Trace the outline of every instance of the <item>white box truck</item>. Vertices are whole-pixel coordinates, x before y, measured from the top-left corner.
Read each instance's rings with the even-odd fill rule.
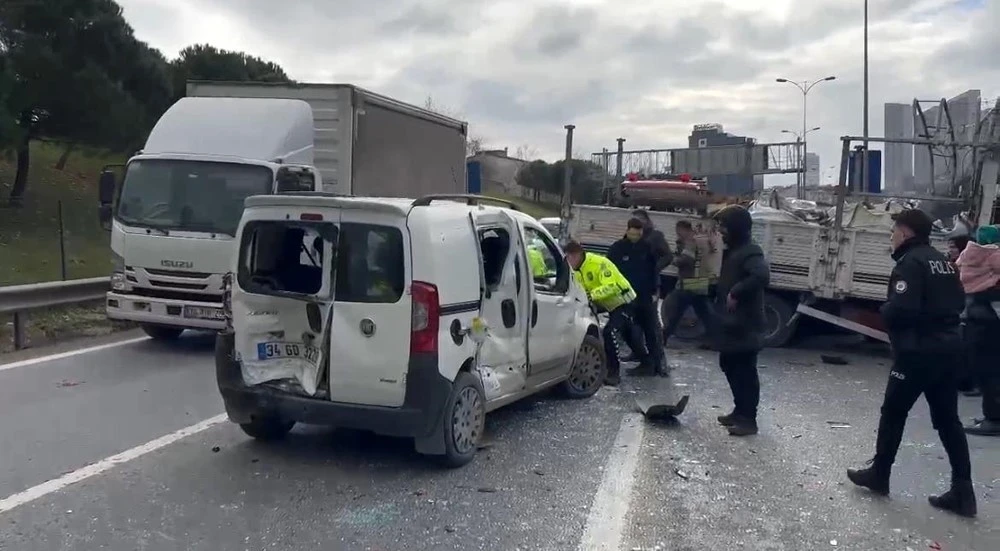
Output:
[[[137,322],[153,339],[176,339],[186,329],[221,330],[225,325],[222,307],[223,274],[229,270],[235,233],[246,197],[285,191],[321,191],[347,195],[413,197],[437,193],[464,193],[466,123],[348,85],[190,82],[187,95],[165,112],[152,130],[143,149],[127,161],[120,183],[109,166],[102,172],[100,184],[101,222],[110,231],[113,266],[106,306],[108,318]]]

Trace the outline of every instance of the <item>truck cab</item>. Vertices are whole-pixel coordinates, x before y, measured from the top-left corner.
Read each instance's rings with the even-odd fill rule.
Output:
[[[310,105],[300,100],[243,98],[183,98],[171,107],[155,125],[143,150],[128,160],[120,183],[110,166],[102,172],[99,185],[101,223],[111,234],[112,265],[111,288],[106,300],[108,318],[136,322],[154,339],[175,339],[186,329],[222,330],[225,326],[222,306],[223,274],[228,271],[244,200],[250,196],[295,191],[316,191],[323,184],[320,174],[312,165],[313,121]]]

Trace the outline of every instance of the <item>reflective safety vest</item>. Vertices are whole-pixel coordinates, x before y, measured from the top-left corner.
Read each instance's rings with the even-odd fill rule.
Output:
[[[546,276],[548,272],[544,257],[541,251],[534,246],[529,246],[527,250],[529,263],[532,273],[533,278],[541,278]]]
[[[583,287],[592,302],[610,312],[625,304],[632,302],[637,296],[627,279],[620,272],[613,262],[601,255],[595,253],[587,252],[579,268],[574,271],[574,276]]]

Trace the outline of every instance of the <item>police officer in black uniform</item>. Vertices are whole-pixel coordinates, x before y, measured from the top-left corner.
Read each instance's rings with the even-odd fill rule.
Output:
[[[958,413],[957,366],[961,365],[962,341],[960,330],[960,315],[964,307],[964,294],[955,266],[929,243],[932,221],[924,211],[910,209],[895,215],[891,238],[895,266],[890,277],[887,301],[880,310],[890,339],[894,359],[885,392],[876,445],[876,454],[869,467],[857,470],[848,470],[847,475],[852,482],[882,495],[888,495],[890,474],[901,440],[909,411],[922,393],[926,397],[933,424],[948,455],[952,471],[951,488],[942,495],[929,497],[930,505],[967,517],[976,516],[977,508],[972,484],[969,449]]]

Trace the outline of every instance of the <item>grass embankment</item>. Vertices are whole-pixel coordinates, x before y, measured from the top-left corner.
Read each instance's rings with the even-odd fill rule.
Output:
[[[60,257],[59,204],[62,202],[63,238],[67,279],[73,279],[108,275],[110,267],[109,234],[100,228],[97,206],[97,183],[100,171],[105,164],[121,162],[123,158],[80,147],[71,154],[63,171],[55,168],[65,146],[33,142],[28,186],[22,205],[16,208],[6,206],[16,169],[14,159],[0,154],[0,211],[0,286],[58,280],[62,278]],[[103,303],[32,312],[29,316],[26,328],[29,344],[33,346],[71,337],[100,335],[128,326],[108,323],[104,315]],[[0,353],[12,347],[12,325],[9,319],[0,319]]]

